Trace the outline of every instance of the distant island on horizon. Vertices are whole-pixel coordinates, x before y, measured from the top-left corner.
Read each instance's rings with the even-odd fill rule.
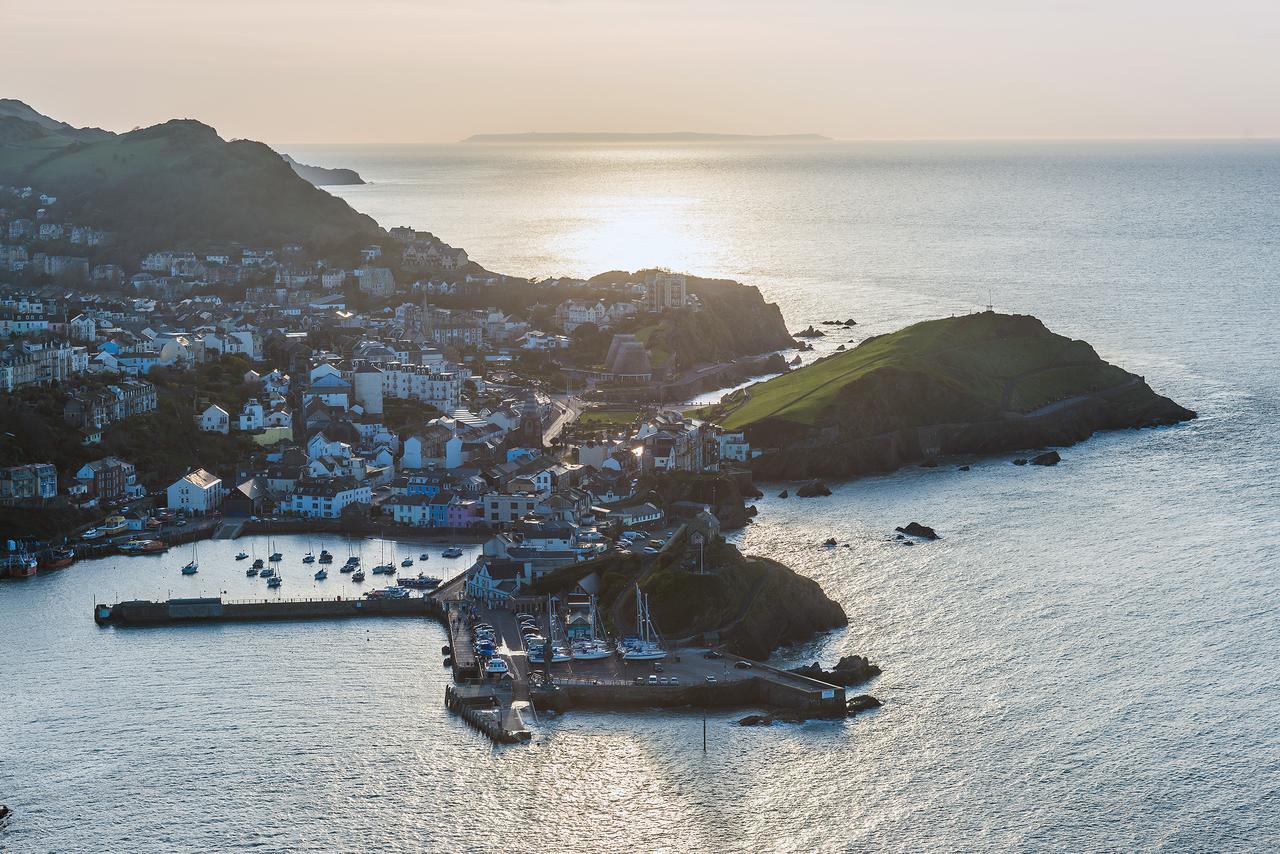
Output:
[[[817,134],[740,134],[681,132],[634,133],[630,132],[522,132],[518,133],[484,133],[470,136],[461,141],[468,143],[536,142],[541,143],[586,142],[594,143],[607,142],[698,142],[773,141],[831,141],[832,138]]]

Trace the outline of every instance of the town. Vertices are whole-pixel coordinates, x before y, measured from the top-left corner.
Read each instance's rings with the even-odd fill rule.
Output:
[[[350,268],[333,259],[307,257],[298,245],[147,252],[134,270],[110,261],[113,234],[64,220],[56,198],[31,187],[0,187],[0,335],[0,388],[7,432],[0,442],[0,513],[5,513],[3,568],[14,577],[65,566],[83,544],[137,547],[181,523],[193,529],[262,522],[324,524],[351,531],[408,530],[491,537],[488,558],[525,562],[517,577],[497,580],[486,595],[511,595],[561,564],[629,546],[608,534],[715,509],[689,502],[662,507],[652,486],[654,476],[744,471],[752,452],[744,437],[661,405],[680,372],[709,373],[650,343],[666,321],[707,310],[682,275],[655,270],[634,279],[526,281],[489,273],[431,235],[397,227],[386,244],[361,247]],[[535,295],[528,309],[516,307],[522,292]]]

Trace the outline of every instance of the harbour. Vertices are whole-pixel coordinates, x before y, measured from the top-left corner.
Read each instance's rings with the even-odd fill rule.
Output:
[[[444,706],[498,746],[530,742],[539,713],[562,714],[576,710],[608,710],[616,714],[630,710],[767,708],[796,710],[820,718],[844,713],[845,689],[705,647],[665,648],[649,624],[638,589],[636,634],[618,640],[615,650],[605,635],[592,596],[574,602],[528,597],[511,601],[508,608],[489,607],[466,596],[464,571],[427,592],[404,589],[390,596],[391,587],[330,596],[233,598],[229,596],[184,596],[158,600],[129,599],[94,603],[93,620],[103,630],[117,629],[387,618],[427,620],[443,626],[447,642],[441,646],[442,664],[453,677],[444,692]],[[278,539],[251,543],[252,551],[276,558],[260,572],[292,573],[295,563],[310,571],[306,557],[313,556],[309,540],[306,554],[276,550]],[[227,563],[225,546],[212,565],[205,560],[203,569],[237,579],[243,548]],[[385,555],[403,552],[403,543],[380,541],[373,550],[382,562],[374,570],[398,571]],[[358,566],[362,558],[353,551],[347,565]],[[566,633],[571,622],[577,635],[572,641]],[[304,541],[296,536],[282,549]],[[414,584],[406,567],[404,580]]]

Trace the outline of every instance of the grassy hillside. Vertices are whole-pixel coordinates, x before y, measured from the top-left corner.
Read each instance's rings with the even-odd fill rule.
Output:
[[[936,381],[965,400],[966,417],[997,417],[1004,411],[1024,413],[1072,396],[1117,386],[1132,376],[1101,360],[1089,344],[1049,332],[1036,318],[986,313],[920,323],[894,333],[870,339],[860,346],[750,388],[737,407],[724,412],[720,418],[725,427],[737,430],[770,418],[813,427],[844,400],[851,386],[877,373],[914,374]]]
[[[235,242],[272,245],[295,242],[312,249],[353,249],[382,235],[374,221],[299,177],[277,153],[259,142],[222,140],[213,129],[194,121],[182,120],[86,142],[72,139],[55,130],[38,137],[29,121],[25,130],[9,120],[0,149],[0,182],[29,184],[57,195],[70,220],[108,228],[118,235],[121,254],[138,254],[163,247],[188,247]]]

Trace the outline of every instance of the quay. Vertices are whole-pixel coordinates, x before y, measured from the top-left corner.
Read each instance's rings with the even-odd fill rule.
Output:
[[[207,623],[245,621],[324,619],[363,617],[443,617],[443,609],[439,602],[429,597],[412,597],[400,599],[354,599],[350,598],[316,599],[224,600],[219,597],[171,599],[163,602],[136,600],[94,605],[94,619],[99,625],[134,626],[154,626],[184,623]]]

